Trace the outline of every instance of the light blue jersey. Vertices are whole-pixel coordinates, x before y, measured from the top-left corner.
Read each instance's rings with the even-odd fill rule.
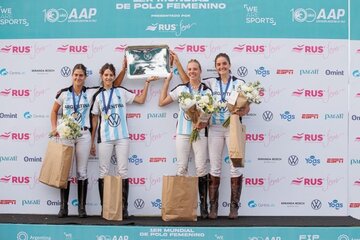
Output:
[[[187,84],[182,84],[178,85],[173,89],[171,90],[169,94],[173,101],[178,101],[179,97],[182,92],[186,92],[194,94],[197,93],[201,95],[204,95],[208,93],[212,94],[212,92],[210,88],[205,85],[205,84],[201,83],[198,90],[196,91],[189,88],[191,88],[190,83],[185,83]],[[186,114],[180,106],[180,108],[178,117],[177,128],[176,134],[180,134],[185,135],[190,135],[193,129],[193,125],[191,120],[190,119]]]
[[[77,121],[81,128],[90,128],[90,108],[92,103],[92,99],[94,95],[99,89],[99,87],[93,87],[89,88],[87,87],[83,87],[81,92],[78,96],[73,92],[73,88],[72,86],[62,89],[58,92],[56,96],[55,101],[61,106],[63,115],[73,116],[76,121]]]
[[[135,98],[135,94],[123,87],[116,87],[108,90],[102,88],[95,94],[95,98],[91,113],[95,115],[100,115],[100,125],[98,135],[98,142],[104,142],[122,139],[125,138],[129,138],[129,135],[126,118],[126,104],[131,104]]]
[[[232,91],[236,91],[239,85],[245,83],[244,80],[236,78],[237,77],[231,76],[230,76],[227,84],[222,83],[221,79],[219,78],[212,78],[204,79],[203,81],[206,85],[212,89],[215,101],[222,102],[226,102]],[[212,114],[211,120],[211,124],[213,125],[218,124],[223,124],[228,117],[230,116],[230,113],[227,108],[220,109],[220,111],[216,113]]]

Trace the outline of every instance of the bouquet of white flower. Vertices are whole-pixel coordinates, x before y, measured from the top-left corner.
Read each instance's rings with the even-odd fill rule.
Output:
[[[198,95],[200,94],[193,95],[183,91],[180,95],[179,100],[180,106],[191,120],[193,124],[193,129],[190,136],[190,142],[196,141],[199,137],[199,131],[196,127],[201,123],[207,123],[210,118],[212,113],[216,112],[218,110],[218,106],[216,105],[212,95],[208,93],[204,95]]]
[[[63,116],[60,122],[60,123],[57,127],[57,133],[58,133],[60,138],[63,139],[70,140],[74,140],[82,136],[81,131],[80,125],[75,121],[75,119],[70,116],[64,115]]]
[[[242,108],[246,106],[246,104],[252,104],[250,103],[260,104],[261,102],[260,92],[264,90],[259,81],[254,81],[256,82],[250,82],[239,85],[236,92],[238,93],[236,100],[234,104],[228,103],[227,104],[228,109],[231,114],[234,114]],[[228,127],[230,123],[230,117],[228,117],[223,124],[224,127]]]

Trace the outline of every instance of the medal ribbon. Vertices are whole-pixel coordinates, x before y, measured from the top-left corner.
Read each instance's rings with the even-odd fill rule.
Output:
[[[107,105],[106,106],[104,92],[103,90],[102,93],[103,105],[104,109],[105,115],[107,115],[107,113],[110,107],[111,102],[114,89],[115,88],[111,88],[110,94]]]
[[[221,101],[224,102],[225,102],[226,94],[229,88],[231,80],[230,76],[229,78],[224,92],[223,93],[222,84],[221,78],[219,82],[220,87]]]
[[[202,84],[200,84],[198,90],[199,94],[202,95],[203,88]],[[190,83],[189,82],[188,88],[191,95],[193,95],[193,90]]]
[[[79,107],[82,94],[82,90],[81,90],[78,101],[76,104],[75,95],[75,91],[73,87],[72,88],[72,95],[74,108],[74,112],[76,113]]]

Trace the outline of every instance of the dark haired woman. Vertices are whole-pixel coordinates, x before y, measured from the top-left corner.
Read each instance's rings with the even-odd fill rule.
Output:
[[[103,200],[104,176],[109,174],[110,162],[113,150],[115,150],[117,161],[117,175],[122,176],[123,204],[123,218],[128,218],[128,201],[129,183],[127,174],[128,172],[129,134],[126,118],[126,105],[134,102],[140,104],[145,102],[150,82],[158,79],[158,77],[150,77],[145,81],[145,85],[141,94],[137,96],[133,93],[123,87],[114,87],[115,73],[114,65],[106,63],[99,71],[102,83],[102,87],[95,93],[93,105],[91,108],[92,117],[91,152],[92,156],[96,154],[95,139],[96,132],[98,129],[99,173],[99,192],[102,206]],[[97,128],[100,119],[99,129]]]
[[[82,136],[75,140],[75,148],[76,172],[78,188],[78,213],[81,218],[87,217],[85,206],[86,202],[88,179],[87,173],[88,159],[90,152],[91,143],[90,124],[90,110],[92,98],[95,93],[100,87],[86,87],[84,86],[87,75],[87,68],[82,64],[76,64],[72,71],[72,85],[59,91],[55,98],[51,113],[51,134],[55,136],[58,135],[56,130],[59,110],[62,109],[62,114],[65,115],[72,116],[77,121],[81,128]],[[66,189],[60,189],[60,210],[58,214],[60,218],[68,216],[68,203],[70,187],[70,182],[69,180]],[[116,80],[116,85],[120,85],[125,73],[125,69],[123,65],[123,69]]]
[[[244,83],[244,81],[235,77],[231,73],[231,64],[229,56],[225,53],[219,53],[215,58],[215,68],[218,74],[218,77],[204,79],[203,82],[212,89],[214,99],[219,102],[219,104],[223,106],[219,112],[212,115],[210,123],[208,138],[210,165],[210,181],[209,188],[210,208],[209,219],[216,219],[218,214],[218,209],[219,189],[222,164],[222,156],[225,143],[229,149],[229,129],[221,126],[230,114],[226,106],[227,101],[232,91],[235,91],[240,84]],[[239,203],[242,189],[243,176],[242,169],[234,167],[230,160],[231,193],[230,200],[230,208],[229,219],[236,219],[238,216]],[[188,78],[185,74],[178,59],[175,56],[174,61],[178,68],[182,82],[187,82]],[[247,114],[250,109],[248,105],[237,112],[241,122],[241,117]]]

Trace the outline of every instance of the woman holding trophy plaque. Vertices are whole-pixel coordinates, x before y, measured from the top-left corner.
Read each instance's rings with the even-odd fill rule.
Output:
[[[134,102],[140,104],[145,102],[150,82],[158,79],[158,77],[148,77],[145,83],[142,93],[138,96],[123,87],[114,87],[115,73],[114,65],[106,63],[100,70],[100,74],[102,82],[102,86],[94,96],[93,105],[91,111],[93,115],[92,119],[91,150],[92,155],[96,155],[95,136],[98,129],[99,171],[99,191],[101,203],[103,207],[104,179],[105,175],[109,175],[110,162],[113,150],[115,150],[117,161],[117,175],[121,176],[122,180],[122,190],[123,202],[122,206],[123,218],[128,218],[128,212],[127,208],[128,204],[129,183],[127,174],[128,170],[129,135],[126,117],[126,105]]]
[[[210,122],[208,141],[209,147],[210,169],[209,197],[210,199],[210,208],[209,219],[216,219],[218,214],[218,209],[219,189],[222,164],[222,155],[225,144],[229,150],[230,144],[230,132],[229,127],[226,126],[226,122],[229,118],[231,114],[235,114],[239,116],[241,122],[241,117],[247,114],[250,109],[248,104],[234,112],[230,112],[228,108],[228,101],[231,94],[237,91],[238,87],[244,83],[244,81],[231,75],[231,65],[229,56],[224,53],[220,53],[215,58],[215,68],[219,76],[205,79],[202,81],[213,90],[213,95],[216,102],[220,109],[212,115]],[[229,218],[234,219],[238,217],[239,204],[242,187],[243,175],[240,168],[234,165],[230,160],[231,193],[230,202],[230,209]],[[184,73],[180,64],[179,61],[173,61],[178,65],[179,72],[181,79],[184,83],[188,81],[188,77]]]
[[[59,91],[55,98],[51,113],[51,126],[52,130],[50,134],[52,136],[59,136],[58,129],[58,113],[61,108],[63,117],[68,116],[75,120],[81,129],[81,136],[76,139],[74,144],[75,148],[76,172],[78,188],[78,209],[79,217],[87,217],[85,206],[86,202],[88,180],[87,173],[88,158],[90,153],[91,142],[90,125],[90,110],[92,98],[99,87],[86,87],[84,86],[87,75],[87,68],[82,64],[76,64],[72,71],[72,85]],[[60,189],[60,210],[58,214],[60,218],[68,216],[68,203],[70,187],[70,181],[68,181],[66,189]],[[116,85],[120,85],[126,71],[123,69],[117,78],[114,84]]]
[[[187,75],[190,81],[185,84],[178,85],[168,93],[169,86],[172,75],[165,79],[160,95],[159,106],[165,106],[175,101],[179,101],[180,110],[178,116],[178,120],[176,134],[176,151],[178,166],[176,175],[180,176],[184,176],[188,174],[188,163],[190,154],[192,149],[194,153],[195,161],[196,174],[198,177],[198,185],[200,201],[200,209],[201,217],[204,219],[208,217],[207,195],[208,177],[208,172],[206,163],[207,157],[207,130],[208,120],[211,115],[206,113],[203,121],[201,115],[197,115],[196,108],[199,109],[199,105],[196,101],[200,102],[202,98],[206,102],[211,104],[212,100],[212,93],[211,89],[201,82],[201,65],[197,60],[191,59],[187,65]],[[174,61],[178,61],[177,57]],[[171,54],[174,58],[174,53]],[[193,121],[195,117],[197,120]]]

